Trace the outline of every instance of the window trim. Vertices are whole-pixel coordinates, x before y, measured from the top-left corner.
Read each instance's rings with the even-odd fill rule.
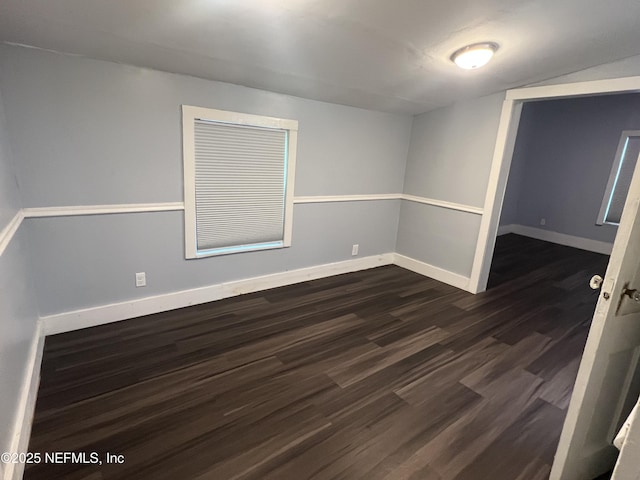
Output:
[[[187,259],[191,259],[253,251],[276,249],[290,247],[292,240],[295,172],[296,162],[298,121],[293,120],[227,111],[187,105],[182,105],[183,163],[184,198],[185,254]],[[240,125],[287,130],[287,169],[285,181],[284,220],[283,243],[258,244],[250,246],[242,245],[207,251],[198,251],[197,244],[196,221],[195,160],[195,123],[197,119]]]
[[[616,153],[607,184],[598,216],[596,221],[596,225],[613,225],[617,227],[618,223],[605,221],[610,207],[611,200],[618,177],[626,149],[626,146],[630,138],[635,137],[640,137],[640,130],[624,130],[621,134]]]

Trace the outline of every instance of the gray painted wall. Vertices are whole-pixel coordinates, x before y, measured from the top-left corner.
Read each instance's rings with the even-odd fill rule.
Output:
[[[318,102],[216,82],[105,62],[5,46],[0,47],[0,84],[7,94],[6,111],[25,206],[93,205],[98,204],[182,201],[181,103],[299,120],[297,167],[295,195],[401,193],[412,118]],[[41,314],[45,315],[294,269],[351,259],[351,244],[360,244],[359,257],[394,252],[400,206],[398,200],[331,204],[296,205],[292,248],[185,261],[184,256],[184,231],[181,212],[34,219],[26,221]],[[134,272],[146,271],[148,287],[134,288]]]
[[[360,244],[360,257],[394,251],[400,201],[359,202],[297,205],[294,212],[292,248],[223,256],[184,261],[183,212],[167,212],[36,219],[27,221],[26,227],[30,235],[31,255],[38,275],[37,292],[43,315],[140,298],[299,268],[351,259],[351,245]],[[147,272],[147,288],[134,288],[134,272]]]
[[[402,201],[397,244],[397,252],[401,254],[464,276],[470,275],[481,217],[474,214],[406,201]]]
[[[404,193],[480,207],[484,204],[486,191],[504,93],[501,93],[464,102],[416,116],[413,123],[410,147],[407,159],[404,188]]]
[[[502,104],[504,97],[502,93],[464,102],[415,117],[413,125],[405,177],[404,193],[473,206],[483,207]],[[470,276],[480,222],[480,216],[411,202],[403,202],[398,234],[397,252],[444,269],[466,276]]]
[[[412,117],[370,111],[297,98],[223,83],[117,64],[9,46],[0,46],[0,84],[5,92],[5,107],[24,203],[28,207],[182,201],[181,105],[184,104],[299,120],[298,157],[295,195],[398,193],[402,191],[407,150],[411,129]]]
[[[595,224],[616,152],[621,132],[625,130],[640,130],[640,94],[630,94],[538,102],[525,104],[512,164],[514,169],[510,174],[501,221],[502,225],[514,223],[595,240],[610,242],[614,240],[617,228],[609,225],[599,226]],[[546,218],[546,226],[540,226],[540,218]]]
[[[27,367],[29,349],[36,330],[37,312],[33,289],[28,275],[26,245],[26,237],[24,231],[19,231],[0,258],[0,452],[9,450],[18,403]],[[20,207],[20,202],[6,129],[6,125],[1,93],[0,95],[0,231],[8,224]]]

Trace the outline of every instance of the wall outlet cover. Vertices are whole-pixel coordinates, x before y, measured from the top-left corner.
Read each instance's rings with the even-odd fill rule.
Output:
[[[137,287],[142,287],[146,286],[146,273],[144,272],[139,272],[135,274],[136,286]]]

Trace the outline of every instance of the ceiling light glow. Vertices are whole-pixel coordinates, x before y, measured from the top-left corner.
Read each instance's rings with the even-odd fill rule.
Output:
[[[498,48],[498,44],[491,42],[484,42],[463,47],[452,54],[450,58],[458,67],[465,69],[477,69],[487,64],[491,59]]]

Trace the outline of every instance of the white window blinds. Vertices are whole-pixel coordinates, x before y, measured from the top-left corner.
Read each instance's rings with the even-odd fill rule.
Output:
[[[277,242],[283,243],[284,228],[286,145],[286,131],[195,120],[195,173],[197,236],[198,250]]]
[[[295,130],[286,127],[297,126],[297,122],[183,106],[183,116],[185,167],[185,219],[188,258],[271,248],[281,248],[290,244],[292,199],[291,136],[295,147]]]

